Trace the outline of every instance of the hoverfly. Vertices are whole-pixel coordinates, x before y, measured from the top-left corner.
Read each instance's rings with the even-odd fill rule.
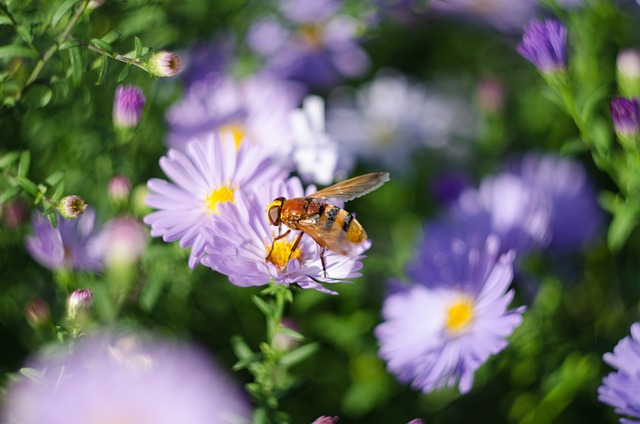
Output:
[[[344,255],[351,256],[355,252],[355,248],[368,238],[361,224],[347,211],[328,202],[329,199],[345,202],[362,196],[376,189],[389,180],[389,174],[385,171],[366,174],[343,181],[323,189],[306,197],[287,199],[280,197],[271,202],[267,208],[267,216],[271,225],[279,227],[282,223],[289,228],[286,232],[275,237],[269,253],[266,259],[270,257],[274,249],[275,241],[284,237],[294,230],[300,231],[290,251],[289,259],[299,244],[302,237],[305,233],[322,247],[320,258],[323,266],[324,277],[327,278],[324,255],[325,249]]]

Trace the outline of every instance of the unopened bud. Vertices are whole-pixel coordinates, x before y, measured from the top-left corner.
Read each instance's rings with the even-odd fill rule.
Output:
[[[478,105],[481,109],[483,111],[490,114],[495,114],[500,113],[503,109],[505,101],[504,87],[500,81],[495,78],[489,77],[480,81],[476,88],[476,100]]]
[[[85,210],[87,205],[81,197],[76,195],[71,195],[63,198],[59,201],[57,209],[61,216],[68,219],[73,219],[77,218],[82,215]]]
[[[176,75],[181,71],[182,67],[180,56],[176,53],[167,51],[160,51],[153,54],[149,60],[148,64],[149,70],[153,75],[160,77],[170,77]]]
[[[338,422],[340,417],[336,416],[320,416],[311,424],[334,424]]]
[[[88,4],[87,5],[87,9],[93,10],[94,9],[98,8],[104,4],[104,0],[90,0]]]
[[[27,304],[25,308],[25,316],[28,323],[33,327],[40,327],[45,324],[50,320],[50,313],[48,305],[42,298],[36,297]]]
[[[131,189],[131,185],[130,181],[126,176],[122,175],[117,175],[109,180],[107,188],[107,192],[110,200],[115,203],[121,203],[127,200]]]
[[[611,99],[610,111],[616,133],[622,145],[628,149],[633,150],[637,149],[636,142],[640,133],[640,113],[638,99],[637,97],[630,99],[620,97]]]
[[[67,316],[69,320],[73,321],[81,315],[83,315],[92,307],[93,303],[93,299],[91,290],[87,289],[79,289],[72,292],[68,298],[67,309]]]
[[[633,49],[628,49],[622,51],[618,54],[616,72],[619,93],[626,97],[631,97],[640,94],[640,51]]]
[[[146,99],[141,89],[133,85],[123,86],[121,85],[116,88],[113,107],[113,120],[115,127],[124,129],[133,128],[139,124]]]

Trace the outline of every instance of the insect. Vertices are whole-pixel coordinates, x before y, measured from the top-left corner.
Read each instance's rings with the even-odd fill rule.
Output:
[[[294,230],[300,231],[289,253],[289,259],[298,246],[303,235],[306,234],[322,247],[320,258],[323,266],[324,277],[327,278],[324,255],[325,249],[344,255],[351,256],[357,246],[367,239],[367,235],[361,224],[347,211],[328,202],[329,199],[345,202],[362,196],[376,189],[389,180],[389,174],[385,171],[366,174],[349,179],[323,189],[306,197],[287,199],[283,197],[276,198],[267,208],[267,216],[271,225],[280,227],[281,223],[289,228],[286,232],[275,237],[269,253],[266,259],[270,257],[274,249],[275,241],[284,237]]]

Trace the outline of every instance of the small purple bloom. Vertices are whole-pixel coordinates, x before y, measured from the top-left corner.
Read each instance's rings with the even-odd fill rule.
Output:
[[[34,235],[27,236],[25,242],[26,248],[34,259],[44,267],[54,270],[66,268],[78,271],[98,271],[102,269],[102,262],[103,252],[97,240],[97,234],[94,228],[95,212],[89,208],[78,219],[68,220],[59,216],[57,228],[52,227],[50,220],[39,214],[34,214],[32,221]]]
[[[492,356],[503,350],[509,343],[505,340],[521,322],[524,308],[508,309],[514,295],[514,291],[508,289],[513,277],[514,251],[500,255],[498,237],[490,236],[482,244],[455,237],[447,236],[439,244],[443,249],[431,250],[429,243],[423,247],[420,257],[432,262],[424,269],[431,269],[428,273],[412,272],[413,285],[397,289],[385,299],[382,311],[384,321],[374,331],[380,345],[379,355],[386,361],[389,371],[403,382],[410,382],[413,388],[427,393],[447,387],[458,387],[461,393],[467,393],[472,389],[475,371]]]
[[[237,148],[233,137],[212,133],[208,136],[194,139],[186,145],[184,151],[169,149],[168,154],[160,159],[160,166],[172,182],[154,178],[149,180],[147,186],[151,192],[146,199],[147,205],[158,210],[144,217],[144,222],[151,227],[151,237],[162,237],[165,242],[179,241],[181,248],[192,247],[188,265],[194,268],[204,250],[204,240],[199,231],[218,211],[218,207],[226,202],[233,202],[238,191],[262,182],[284,177],[287,173],[286,169],[265,153],[264,149],[244,143]]]
[[[76,289],[69,295],[67,303],[67,316],[70,320],[74,320],[78,314],[82,314],[88,310],[93,306],[93,295],[90,289]]]
[[[308,235],[303,236],[297,248],[292,250],[298,231],[292,231],[289,235],[274,242],[279,233],[279,229],[269,224],[266,214],[266,207],[275,199],[281,196],[287,198],[303,197],[314,191],[314,186],[305,192],[299,179],[291,178],[286,183],[281,180],[274,180],[261,186],[256,186],[237,195],[234,203],[224,203],[219,206],[220,212],[203,230],[206,254],[200,263],[228,276],[231,283],[243,287],[264,285],[273,280],[275,284],[296,284],[303,288],[310,288],[332,294],[338,294],[326,288],[320,283],[335,283],[361,276],[358,271],[362,268],[361,255],[350,257],[337,254],[329,250],[325,251],[326,278],[324,274],[320,256],[322,248]],[[371,242],[365,241],[359,254],[369,248]]]
[[[620,418],[620,422],[627,423],[640,423],[640,397],[638,391],[640,384],[640,323],[634,323],[631,327],[631,336],[624,337],[615,347],[613,353],[606,353],[603,357],[604,361],[617,370],[604,377],[602,385],[598,389],[598,397],[599,401],[614,407],[616,413],[633,419]]]
[[[132,85],[125,86],[119,85],[116,90],[113,107],[113,122],[116,127],[126,129],[135,127],[139,124],[146,99],[141,89]]]
[[[116,203],[120,203],[126,201],[130,193],[131,189],[131,183],[128,177],[121,175],[117,175],[110,179],[107,186],[107,193],[110,200]]]
[[[21,379],[12,384],[3,400],[1,421],[26,424],[147,423],[164,424],[184,423],[197,424],[228,424],[249,422],[250,412],[249,405],[236,385],[212,363],[204,352],[189,346],[157,341],[136,334],[91,334],[81,339],[73,348],[68,346],[44,350],[27,364],[40,376]]]
[[[106,223],[99,237],[104,249],[104,261],[107,266],[114,266],[132,264],[136,262],[142,255],[148,243],[148,235],[146,229],[139,221],[132,217],[122,216],[113,219]]]
[[[557,20],[551,19],[547,19],[543,22],[533,19],[529,23],[525,28],[522,40],[516,49],[518,53],[533,64],[541,73],[548,73],[565,70],[567,61],[566,52],[567,30],[565,26]]]
[[[640,114],[638,98],[636,97],[629,99],[621,97],[611,99],[610,111],[616,133],[622,137],[632,137],[637,136],[640,132]]]

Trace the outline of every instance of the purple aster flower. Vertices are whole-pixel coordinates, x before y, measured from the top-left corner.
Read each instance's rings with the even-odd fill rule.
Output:
[[[257,75],[238,82],[231,78],[211,77],[195,82],[189,89],[183,99],[172,107],[167,115],[170,132],[167,140],[170,147],[183,150],[187,142],[194,137],[208,134],[215,130],[232,135],[238,145],[245,140],[264,147],[277,156],[285,156],[291,153],[292,145],[291,133],[288,120],[289,113],[294,109],[302,97],[300,88],[297,84],[277,80],[265,75]]]
[[[624,337],[615,347],[613,353],[606,353],[603,357],[604,361],[617,370],[603,378],[603,383],[598,389],[598,399],[602,402],[615,408],[615,412],[635,420],[620,418],[621,423],[640,423],[640,396],[638,392],[640,385],[640,323],[634,323],[631,327],[631,336]]]
[[[126,129],[135,127],[139,124],[146,99],[141,89],[132,85],[123,86],[119,85],[116,90],[113,107],[113,122],[116,127]]]
[[[273,280],[275,284],[296,284],[303,288],[311,288],[331,294],[338,294],[325,288],[321,283],[334,283],[361,276],[357,271],[362,267],[361,256],[351,257],[340,255],[328,250],[324,253],[326,268],[326,279],[324,275],[320,254],[322,249],[309,236],[305,235],[296,249],[291,250],[299,232],[293,231],[286,237],[274,242],[279,230],[270,224],[266,215],[266,208],[277,197],[293,198],[306,196],[299,178],[291,178],[286,183],[279,180],[274,180],[262,186],[256,186],[237,195],[234,203],[220,204],[220,214],[203,230],[206,256],[201,259],[202,264],[228,276],[231,283],[242,287],[264,285]],[[365,241],[359,254],[370,247],[370,242]],[[315,188],[311,186],[306,194],[314,192]]]
[[[589,179],[583,166],[577,161],[552,155],[529,154],[524,157],[520,166],[519,173],[524,183],[538,192],[540,196],[548,200],[551,206],[550,222],[551,237],[549,247],[556,250],[568,252],[577,250],[593,239],[601,225],[603,216],[597,202],[597,196],[595,188]]]
[[[34,260],[43,266],[52,270],[64,269],[71,269],[77,271],[98,271],[102,269],[103,250],[97,241],[97,234],[94,228],[95,213],[92,209],[88,208],[79,218],[71,220],[58,217],[58,226],[54,228],[48,218],[38,214],[34,214],[32,220],[34,234],[26,237],[25,246]]]
[[[567,30],[565,26],[557,20],[547,19],[543,22],[533,19],[529,23],[525,28],[522,40],[517,47],[517,52],[534,65],[542,73],[549,73],[565,70],[567,61],[566,52]]]
[[[384,320],[374,331],[380,345],[379,355],[386,361],[389,371],[403,382],[410,382],[412,387],[426,393],[446,387],[457,387],[463,394],[471,390],[475,372],[488,358],[504,349],[508,343],[506,339],[521,322],[524,308],[507,309],[513,298],[514,292],[508,289],[513,277],[514,251],[499,256],[499,240],[490,235],[483,244],[469,243],[463,239],[451,237],[447,250],[429,252],[424,250],[420,256],[432,261],[432,268],[439,268],[438,272],[412,276],[415,284],[393,292],[385,299],[382,311]]]
[[[266,56],[266,69],[285,78],[300,81],[312,87],[327,88],[339,82],[345,77],[359,76],[369,68],[369,57],[356,41],[358,22],[349,16],[339,14],[339,2],[320,0],[282,0],[281,5],[282,14],[289,20],[284,26],[269,16],[254,22],[248,36],[249,45],[257,52]]]
[[[4,400],[2,422],[19,422],[23,424],[79,424],[105,422],[170,424],[171,423],[218,424],[248,423],[250,415],[249,406],[236,385],[211,362],[203,352],[190,346],[150,340],[133,334],[123,335],[93,334],[81,340],[72,350],[68,347],[44,351],[29,362],[28,366],[41,373],[38,378],[24,378],[11,385]]]
[[[630,99],[618,97],[611,100],[610,111],[616,133],[622,138],[631,138],[637,136],[640,132],[640,113],[638,100],[637,96]]]
[[[213,133],[208,136],[195,139],[188,143],[184,151],[169,149],[168,154],[160,159],[160,166],[172,182],[154,178],[149,180],[147,186],[151,192],[146,199],[147,205],[158,210],[146,216],[143,221],[151,227],[151,237],[161,236],[165,242],[179,241],[181,248],[192,247],[189,262],[190,267],[195,267],[204,249],[204,240],[200,234],[201,227],[210,221],[222,203],[234,201],[237,192],[258,183],[284,177],[288,173],[280,164],[266,154],[263,149],[243,143],[237,149],[234,138]]]
[[[473,120],[467,105],[435,92],[430,92],[420,84],[410,82],[405,76],[389,74],[377,76],[373,81],[363,86],[352,99],[348,97],[335,99],[328,112],[327,128],[329,132],[344,148],[350,155],[357,155],[370,162],[381,162],[385,168],[407,172],[407,162],[416,149],[425,146],[432,148],[444,147],[454,135],[462,135],[461,130],[473,131]]]
[[[520,28],[536,13],[537,5],[535,1],[531,0],[431,0],[429,3],[429,10],[441,14],[453,14],[461,16],[473,21],[478,21],[485,22],[502,31],[512,31]]]

